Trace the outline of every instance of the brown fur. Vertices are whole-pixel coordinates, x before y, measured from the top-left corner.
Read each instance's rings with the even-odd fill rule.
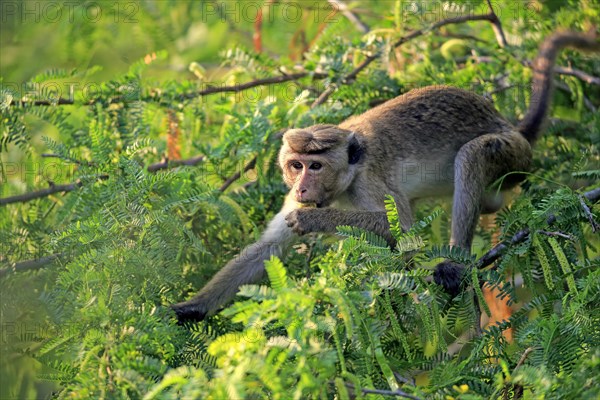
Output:
[[[500,115],[490,102],[478,95],[449,86],[429,87],[411,91],[357,116],[350,118],[338,125],[319,125],[285,132],[279,158],[285,181],[290,189],[283,208],[271,222],[261,240],[243,251],[238,258],[231,261],[191,300],[173,306],[180,320],[201,319],[232,298],[240,285],[258,281],[264,274],[263,262],[273,254],[280,255],[296,236],[312,232],[333,232],[338,225],[352,225],[376,232],[393,243],[384,207],[385,194],[391,194],[396,201],[403,228],[408,229],[412,222],[411,206],[417,200],[426,197],[454,194],[451,245],[470,250],[475,227],[482,209],[489,212],[499,209],[501,201],[485,191],[489,185],[509,172],[528,170],[531,159],[530,142],[535,139],[549,103],[552,65],[560,47],[567,45],[588,49],[599,46],[593,37],[572,33],[562,33],[551,36],[541,47],[540,55],[536,61],[534,81],[535,102],[517,129]],[[454,294],[460,289],[461,267],[450,262],[443,262],[436,268],[434,279]],[[505,181],[503,189],[516,185],[516,181]]]

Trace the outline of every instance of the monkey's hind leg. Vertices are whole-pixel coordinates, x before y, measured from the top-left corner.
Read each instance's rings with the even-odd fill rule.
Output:
[[[503,132],[479,136],[463,145],[455,157],[454,194],[452,211],[451,238],[450,245],[460,247],[471,252],[473,236],[486,197],[485,193],[487,186],[506,174],[513,171],[524,171],[528,169],[531,161],[531,147],[524,137],[518,132]],[[435,282],[442,285],[449,293],[455,295],[459,292],[461,283],[463,266],[451,261],[446,261],[438,264],[434,273]]]

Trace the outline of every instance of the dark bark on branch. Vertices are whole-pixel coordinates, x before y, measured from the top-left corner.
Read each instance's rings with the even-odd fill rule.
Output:
[[[208,95],[220,93],[235,93],[250,89],[255,87],[283,83],[298,80],[307,76],[311,76],[313,80],[324,79],[329,75],[325,73],[311,72],[304,71],[296,73],[260,79],[234,85],[226,86],[210,86],[205,89],[194,92],[181,95],[178,99],[191,99]],[[10,105],[46,106],[61,105],[71,105],[75,104],[73,99],[60,98],[55,101],[43,100],[13,100]],[[114,97],[108,103],[118,103],[127,100],[122,97]],[[140,99],[134,99],[137,101],[152,101],[160,97],[155,96],[151,96]],[[94,105],[99,99],[93,99],[81,105]]]
[[[200,163],[204,161],[205,157],[203,155],[199,155],[188,159],[170,160],[166,159],[162,161],[157,163],[151,164],[147,167],[147,172],[156,172],[160,170],[178,167],[179,166],[195,166]]]
[[[46,197],[56,193],[65,193],[70,192],[82,186],[82,182],[78,180],[78,181],[66,184],[57,185],[53,184],[49,188],[10,197],[0,198],[0,206],[13,203],[26,202],[36,199]],[[188,159],[176,160],[164,160],[158,163],[150,164],[147,168],[148,172],[154,173],[160,170],[178,167],[179,166],[195,166],[204,161],[205,158],[202,154]],[[103,180],[108,179],[109,175],[102,175],[97,178]],[[53,154],[44,154],[43,157],[59,157]],[[73,160],[69,161],[80,164],[80,162]]]
[[[297,80],[309,76],[310,72],[300,72],[298,73],[290,74],[274,77],[259,79],[245,83],[228,86],[219,86],[211,87],[195,92],[182,95],[182,98],[187,99],[218,93],[234,92],[235,93],[259,86],[283,83]],[[316,73],[316,72],[312,74],[312,79],[325,79],[328,75],[324,73]]]
[[[220,192],[223,192],[232,184],[238,179],[240,178],[242,173],[238,171],[226,180],[223,184],[219,189]],[[250,170],[254,169],[255,166],[257,161],[257,156],[255,156],[244,168],[243,173],[247,172]]]
[[[570,67],[560,66],[554,66],[554,72],[560,75],[566,75],[573,76],[586,83],[600,86],[600,78],[592,75],[582,70]],[[532,65],[532,61],[526,59],[519,62],[523,65],[531,69]]]
[[[400,38],[393,44],[393,48],[396,48],[411,40],[421,36],[427,33],[438,29],[446,25],[455,24],[472,21],[489,21],[493,24],[498,21],[497,16],[493,12],[483,15],[468,15],[445,19],[437,22],[426,28],[423,28],[412,32]],[[369,56],[352,71],[342,79],[342,84],[347,84],[355,80],[356,78],[364,69],[381,56],[381,52],[378,52],[370,56]],[[329,97],[335,90],[335,86],[332,85],[326,89],[312,105],[313,108],[326,102]]]
[[[54,254],[49,256],[43,257],[36,259],[23,261],[14,263],[8,267],[0,269],[0,278],[1,278],[12,272],[22,272],[30,270],[36,270],[41,268],[46,265],[51,263],[58,258],[61,254]]]
[[[525,241],[529,236],[530,232],[528,228],[526,228],[516,233],[510,240],[499,243],[486,253],[478,260],[476,261],[475,266],[480,269],[490,265],[500,258],[509,247]],[[596,188],[583,194],[584,197],[588,199],[592,204],[600,200],[600,188]],[[547,219],[547,224],[550,225],[556,222],[556,215],[550,215]]]
[[[51,184],[49,188],[14,196],[4,198],[0,198],[0,206],[15,203],[22,202],[26,202],[40,198],[46,197],[53,194],[58,193],[64,193],[72,191],[82,186],[84,184],[79,180],[72,183],[57,185]],[[101,175],[96,178],[99,180],[103,180],[108,179],[108,175]]]
[[[523,386],[518,384],[511,385],[510,383],[506,383],[503,389],[503,394],[502,398],[507,400],[512,398],[513,400],[521,398],[523,393]],[[536,349],[532,347],[528,347],[523,353],[517,363],[512,373],[514,375],[519,367],[521,367],[531,352],[532,352]],[[511,388],[513,392],[513,396],[511,398],[510,394]]]
[[[394,390],[374,389],[364,388],[360,388],[360,391],[364,394],[377,394],[387,396],[392,396],[410,399],[415,400],[420,400],[420,398],[416,396],[407,393],[399,389]],[[355,387],[352,383],[346,382],[345,386],[352,391],[356,391]]]

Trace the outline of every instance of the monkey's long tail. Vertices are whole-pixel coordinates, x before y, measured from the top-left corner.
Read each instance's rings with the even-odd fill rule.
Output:
[[[538,138],[550,104],[553,86],[553,70],[558,53],[562,48],[571,47],[585,51],[600,51],[600,42],[596,39],[596,35],[579,33],[575,32],[564,31],[555,33],[545,39],[540,46],[538,54],[532,66],[533,72],[532,92],[530,104],[528,112],[518,126],[518,129],[531,144]]]

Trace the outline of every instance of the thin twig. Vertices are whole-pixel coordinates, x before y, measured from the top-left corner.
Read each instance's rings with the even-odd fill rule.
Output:
[[[397,48],[407,42],[432,31],[437,30],[445,25],[456,24],[472,21],[488,21],[492,22],[497,18],[495,14],[491,13],[490,14],[480,15],[466,15],[442,20],[433,24],[428,27],[416,30],[398,39],[392,46],[393,48]],[[368,66],[382,55],[381,50],[369,56],[352,71],[341,80],[342,84],[347,84],[355,80],[358,75]],[[335,90],[335,86],[330,85],[311,106],[314,107],[325,103],[330,96]]]
[[[399,373],[395,371],[393,371],[394,376],[396,379],[398,381],[402,383],[407,384],[414,386],[415,386],[415,382],[414,379],[410,379],[403,376]]]
[[[513,375],[517,369],[523,364],[530,353],[535,350],[533,347],[528,347],[523,353],[520,358],[515,367],[513,370]]]
[[[554,72],[561,75],[565,75],[574,76],[583,81],[587,83],[600,86],[600,78],[592,75],[582,70],[570,67],[556,65],[554,68]],[[527,59],[519,60],[523,65],[529,68],[532,68],[532,61]]]
[[[554,237],[560,237],[572,241],[576,239],[572,236],[561,232],[555,231],[554,232],[550,231],[538,230],[536,232],[547,236]]]
[[[499,46],[503,48],[507,46],[507,41],[500,21],[492,6],[491,0],[487,0],[488,7],[490,12],[492,28],[495,34],[497,42],[498,42]]]
[[[174,168],[180,166],[195,166],[200,163],[204,161],[205,157],[203,155],[199,155],[188,159],[172,160],[165,159],[162,161],[157,163],[151,164],[147,167],[147,172],[156,172],[163,169]]]
[[[0,198],[0,206],[20,202],[27,202],[35,199],[49,196],[56,193],[65,193],[70,192],[82,186],[84,184],[79,180],[71,183],[58,185],[52,184],[49,188],[10,197]],[[180,166],[194,166],[204,161],[205,158],[202,154],[188,159],[176,160],[170,160],[166,159],[158,163],[150,164],[147,168],[148,171],[153,173],[163,169],[174,168]],[[42,157],[54,157],[63,158],[54,154],[43,154]],[[107,175],[101,175],[97,177],[100,180],[105,180],[110,177]],[[80,164],[82,163],[76,160],[68,160],[68,161]],[[90,162],[86,165],[92,165]]]
[[[364,394],[377,394],[381,395],[401,397],[416,400],[420,400],[418,396],[411,395],[399,389],[394,390],[374,389],[364,388],[360,388],[360,391]],[[354,385],[352,383],[346,382],[345,385],[348,388],[352,390],[356,390]]]
[[[242,173],[238,171],[226,180],[223,184],[219,189],[220,192],[223,192],[232,184],[238,179],[240,178]],[[243,171],[244,173],[254,168],[256,164],[258,156],[254,156],[248,164],[244,167]]]
[[[580,203],[584,211],[584,212],[588,219],[592,228],[592,232],[596,233],[600,228],[600,225],[595,221],[590,209],[586,203],[583,196],[579,195],[579,197]]]
[[[250,81],[245,83],[228,86],[219,86],[209,87],[203,90],[198,91],[182,95],[182,98],[187,99],[218,93],[223,93],[230,92],[237,93],[252,88],[260,86],[283,83],[300,79],[311,75],[309,72],[300,72],[298,73],[288,74],[280,76],[272,77]],[[329,74],[316,72],[312,74],[312,79],[325,79]]]
[[[600,78],[587,73],[587,72],[575,68],[569,67],[559,66],[555,66],[554,69],[555,72],[562,75],[567,75],[574,76],[583,81],[587,83],[596,85],[600,86]]]
[[[219,190],[223,192],[234,182],[241,177],[241,173],[238,171],[228,178],[225,181]],[[256,154],[244,168],[243,173],[247,172],[255,167],[258,157]],[[273,136],[273,140],[280,140],[287,129],[280,129],[279,131],[275,132]]]
[[[328,3],[337,10],[341,11],[341,12],[360,32],[364,34],[369,32],[370,30],[369,26],[364,23],[356,14],[354,14],[344,2],[337,0],[328,0]]]
[[[553,83],[556,88],[562,90],[566,92],[572,96],[574,96],[573,92],[569,86],[563,82],[558,80],[554,80]],[[592,112],[596,112],[597,111],[595,106],[594,105],[588,97],[582,94],[582,96],[584,104],[588,110]]]
[[[503,399],[507,399],[511,398],[510,395],[510,389],[512,385],[513,390],[513,394],[512,399],[518,399],[522,397],[523,388],[520,384],[516,384],[506,383],[503,389]],[[534,349],[533,347],[528,347],[523,353],[520,358],[512,372],[513,376],[516,371],[525,361],[528,356]]]

